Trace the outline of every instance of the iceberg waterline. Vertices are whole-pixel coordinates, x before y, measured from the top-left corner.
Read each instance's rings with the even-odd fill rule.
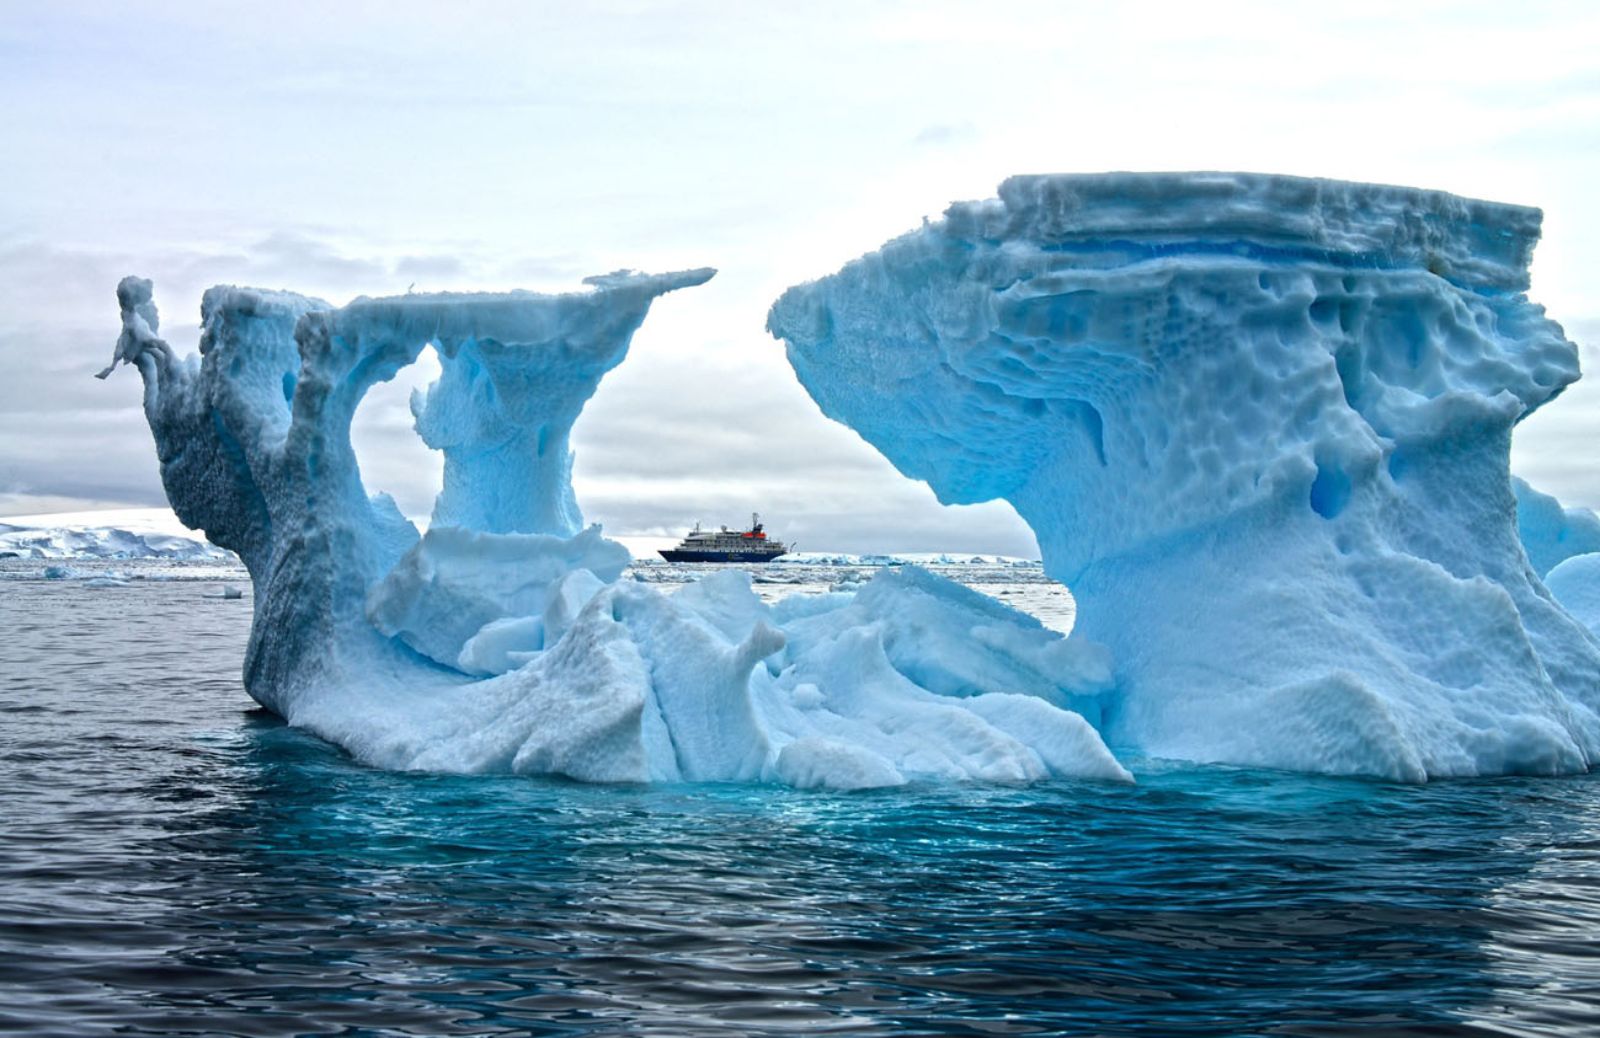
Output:
[[[1412,189],[1259,174],[1125,174],[1010,178],[994,200],[964,204],[821,280],[789,289],[768,315],[802,383],[828,415],[850,426],[948,504],[1008,499],[1037,534],[1047,572],[1073,589],[1080,631],[1109,647],[1117,664],[1115,694],[1103,697],[1099,728],[1111,743],[1155,756],[1401,778],[1584,771],[1600,756],[1600,642],[1552,598],[1519,542],[1507,454],[1513,426],[1579,376],[1576,349],[1525,293],[1539,212]]]
[[[768,319],[811,395],[948,502],[1009,499],[1038,534],[1048,572],[1073,586],[1081,617],[1072,637],[915,567],[887,570],[858,589],[763,605],[740,573],[724,573],[671,596],[615,578],[628,556],[583,521],[571,488],[567,433],[659,293],[704,282],[712,272],[607,275],[576,295],[420,295],[330,305],[293,294],[218,286],[204,297],[200,357],[180,361],[160,338],[150,282],[125,278],[117,359],[139,367],[168,495],[181,518],[240,555],[255,579],[257,609],[245,666],[246,688],[260,703],[380,767],[561,774],[594,781],[764,780],[852,789],[933,777],[1017,781],[1059,774],[1129,779],[1107,746],[1157,756],[1400,778],[1585,770],[1600,752],[1600,641],[1551,599],[1518,540],[1506,457],[1512,425],[1577,377],[1575,349],[1524,293],[1538,212],[1407,189],[1239,174],[1014,177],[995,202],[967,203],[826,279],[788,291]],[[412,404],[421,436],[446,454],[446,478],[426,536],[361,484],[348,434],[356,404],[432,343],[444,375]]]
[[[167,494],[181,520],[238,554],[253,577],[256,610],[244,667],[245,689],[262,705],[378,767],[469,772],[553,773],[590,781],[757,780],[854,789],[932,778],[1019,781],[1062,775],[1129,780],[1085,715],[1112,686],[1105,650],[917,567],[890,569],[858,589],[763,604],[742,572],[726,572],[669,596],[644,583],[617,580],[629,554],[583,522],[571,486],[571,424],[660,294],[707,281],[712,270],[662,275],[609,274],[580,294],[441,294],[358,300],[341,308],[291,293],[218,286],[203,297],[200,355],[181,360],[161,338],[151,282],[130,276],[118,286],[123,328],[113,359],[139,368]],[[446,476],[427,533],[421,535],[386,496],[365,493],[348,428],[363,394],[433,345],[444,370],[436,385],[412,398],[419,434],[446,455]]]

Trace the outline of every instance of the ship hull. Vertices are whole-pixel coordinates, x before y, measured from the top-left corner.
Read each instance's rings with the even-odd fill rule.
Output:
[[[694,551],[671,549],[658,552],[664,559],[671,562],[695,563],[699,562],[714,563],[765,563],[781,556],[785,552],[707,551]]]

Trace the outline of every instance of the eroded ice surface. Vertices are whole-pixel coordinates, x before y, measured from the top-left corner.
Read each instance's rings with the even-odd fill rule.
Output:
[[[788,290],[768,316],[799,378],[827,414],[857,430],[907,475],[927,481],[946,503],[1008,499],[1037,533],[1047,571],[1074,591],[1080,631],[1110,647],[1118,666],[1116,692],[1104,698],[1100,724],[1111,745],[1167,757],[1403,778],[1585,770],[1600,752],[1600,642],[1551,600],[1518,543],[1507,455],[1512,426],[1578,377],[1576,349],[1525,294],[1539,211],[1411,189],[1259,175],[1206,173],[1014,177],[990,201],[966,203],[824,279]]]
[[[150,282],[128,277],[117,289],[124,324],[114,359],[138,366],[168,494],[180,519],[241,556],[255,581],[256,613],[244,669],[247,691],[265,706],[375,765],[392,768],[561,774],[590,781],[762,780],[845,789],[925,779],[1024,781],[1062,775],[1128,780],[1091,723],[1112,680],[1106,650],[921,569],[889,569],[858,589],[762,604],[743,573],[725,572],[668,596],[646,583],[616,581],[629,555],[583,521],[571,489],[570,427],[603,375],[620,361],[654,297],[708,280],[711,270],[655,276],[619,274],[591,280],[593,291],[569,295],[424,295],[358,300],[341,309],[295,294],[218,286],[204,296],[200,357],[180,360],[162,339]],[[445,481],[423,537],[386,497],[365,494],[348,432],[362,394],[412,361],[430,343],[441,356],[442,378],[412,402],[420,435],[445,454]]]

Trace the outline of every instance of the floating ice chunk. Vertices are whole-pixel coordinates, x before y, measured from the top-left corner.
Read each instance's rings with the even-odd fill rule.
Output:
[[[1557,601],[1592,633],[1600,639],[1600,553],[1587,553],[1568,557],[1559,563],[1545,575],[1545,584]]]
[[[1543,577],[1564,560],[1577,555],[1600,552],[1600,517],[1587,508],[1566,508],[1554,497],[1535,490],[1520,478],[1512,477],[1511,483],[1515,493],[1518,533],[1529,560],[1536,573]]]
[[[103,575],[90,578],[84,581],[81,586],[94,589],[124,588],[129,586],[128,581],[118,576],[110,575]]]
[[[1118,684],[1096,719],[1111,744],[1158,756],[1401,778],[1582,770],[1600,758],[1600,645],[1545,594],[1517,542],[1507,456],[1511,427],[1578,377],[1576,349],[1525,294],[1539,211],[1402,188],[1245,173],[1016,177],[1003,183],[997,200],[964,204],[828,277],[786,291],[768,317],[802,383],[828,415],[847,424],[951,504],[1006,498],[1036,532],[1048,573],[1073,589],[1079,632],[1110,648]]]

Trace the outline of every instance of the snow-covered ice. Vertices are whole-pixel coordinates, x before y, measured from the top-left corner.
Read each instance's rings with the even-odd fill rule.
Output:
[[[227,560],[229,553],[187,533],[166,509],[124,509],[95,512],[55,513],[0,518],[0,558],[13,557],[28,559],[116,559]]]
[[[1259,174],[1122,174],[1012,177],[993,200],[962,204],[829,276],[785,292],[768,317],[802,383],[829,416],[850,426],[949,504],[1008,499],[1037,534],[1047,572],[1073,589],[1080,631],[1111,648],[1118,688],[1101,698],[1100,730],[1112,746],[1157,756],[1397,778],[1584,771],[1600,754],[1600,643],[1543,588],[1534,566],[1554,560],[1553,542],[1591,536],[1571,517],[1551,517],[1523,554],[1507,458],[1512,427],[1578,377],[1576,349],[1525,293],[1540,212],[1421,190]]]
[[[253,578],[256,610],[244,671],[246,690],[263,705],[378,767],[555,774],[593,781],[745,780],[852,789],[931,779],[1025,781],[1060,775],[1129,780],[1090,722],[1112,683],[1106,650],[917,567],[890,568],[854,589],[763,603],[744,572],[724,571],[668,596],[646,581],[618,581],[628,552],[583,522],[571,485],[570,427],[605,372],[617,364],[656,296],[708,280],[711,270],[654,276],[621,273],[591,280],[592,291],[567,295],[422,295],[358,300],[342,308],[291,293],[218,286],[204,295],[199,358],[180,359],[161,338],[151,282],[129,277],[117,288],[124,326],[113,360],[138,366],[167,491],[178,516],[242,558]],[[365,493],[348,434],[361,395],[408,364],[430,343],[441,356],[442,378],[412,402],[420,435],[445,455],[445,481],[425,536],[384,496]]]

